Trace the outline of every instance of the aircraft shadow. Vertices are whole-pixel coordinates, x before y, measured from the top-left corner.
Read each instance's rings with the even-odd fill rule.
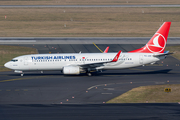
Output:
[[[109,70],[110,71],[100,72],[94,72],[93,71],[92,76],[99,76],[114,75],[139,75],[154,74],[166,74],[172,70],[173,69],[164,69],[164,70],[148,71],[143,71],[137,72],[133,71],[121,72],[118,71],[117,73],[117,71],[113,72]],[[65,75],[61,73],[57,72],[53,73],[54,72],[46,73],[36,73],[30,72],[32,73],[25,73],[24,76],[34,76],[32,77],[37,76],[60,76],[71,77],[86,76],[88,76],[84,73],[83,73],[79,75]],[[19,74],[13,73],[15,74],[8,74],[8,76],[20,76],[20,74]]]
[[[109,72],[103,73],[104,72],[100,73],[95,73],[96,76],[110,75],[140,75],[153,74],[166,74],[172,70],[173,69],[165,69],[163,70],[149,71],[133,72],[135,71],[125,72],[121,73],[123,72],[120,73],[107,73]]]

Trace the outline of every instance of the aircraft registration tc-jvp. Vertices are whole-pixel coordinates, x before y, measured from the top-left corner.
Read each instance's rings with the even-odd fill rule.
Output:
[[[22,73],[21,74],[22,77],[24,73],[26,71],[38,71],[53,70],[57,70],[62,71],[63,74],[68,75],[78,75],[83,72],[87,72],[87,75],[91,76],[91,72],[94,71],[110,70],[115,69],[122,69],[134,67],[141,66],[145,64],[154,63],[162,59],[165,59],[168,54],[169,51],[164,51],[165,49],[166,44],[171,22],[164,22],[163,24],[157,31],[144,47],[132,51],[126,52],[122,52],[120,51],[116,53],[107,53],[108,49],[106,49],[104,53],[69,53],[59,54],[61,53],[55,54],[37,54],[25,55],[14,58],[10,61],[4,64],[5,67],[13,70],[18,73]]]

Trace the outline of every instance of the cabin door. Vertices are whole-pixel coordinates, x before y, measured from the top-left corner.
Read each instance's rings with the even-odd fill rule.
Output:
[[[28,57],[24,57],[24,65],[28,65]]]
[[[143,64],[143,55],[140,55],[139,58],[139,63],[142,64]]]

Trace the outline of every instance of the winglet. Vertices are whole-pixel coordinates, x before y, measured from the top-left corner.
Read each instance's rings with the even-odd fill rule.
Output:
[[[109,49],[109,45],[104,51],[103,53],[107,53]]]
[[[120,55],[121,51],[120,50],[111,62],[117,62],[118,59]]]

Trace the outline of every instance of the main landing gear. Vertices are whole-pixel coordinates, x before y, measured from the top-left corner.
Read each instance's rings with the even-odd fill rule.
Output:
[[[23,71],[16,70],[13,72],[17,73],[21,73],[21,77],[22,76],[24,75]]]

